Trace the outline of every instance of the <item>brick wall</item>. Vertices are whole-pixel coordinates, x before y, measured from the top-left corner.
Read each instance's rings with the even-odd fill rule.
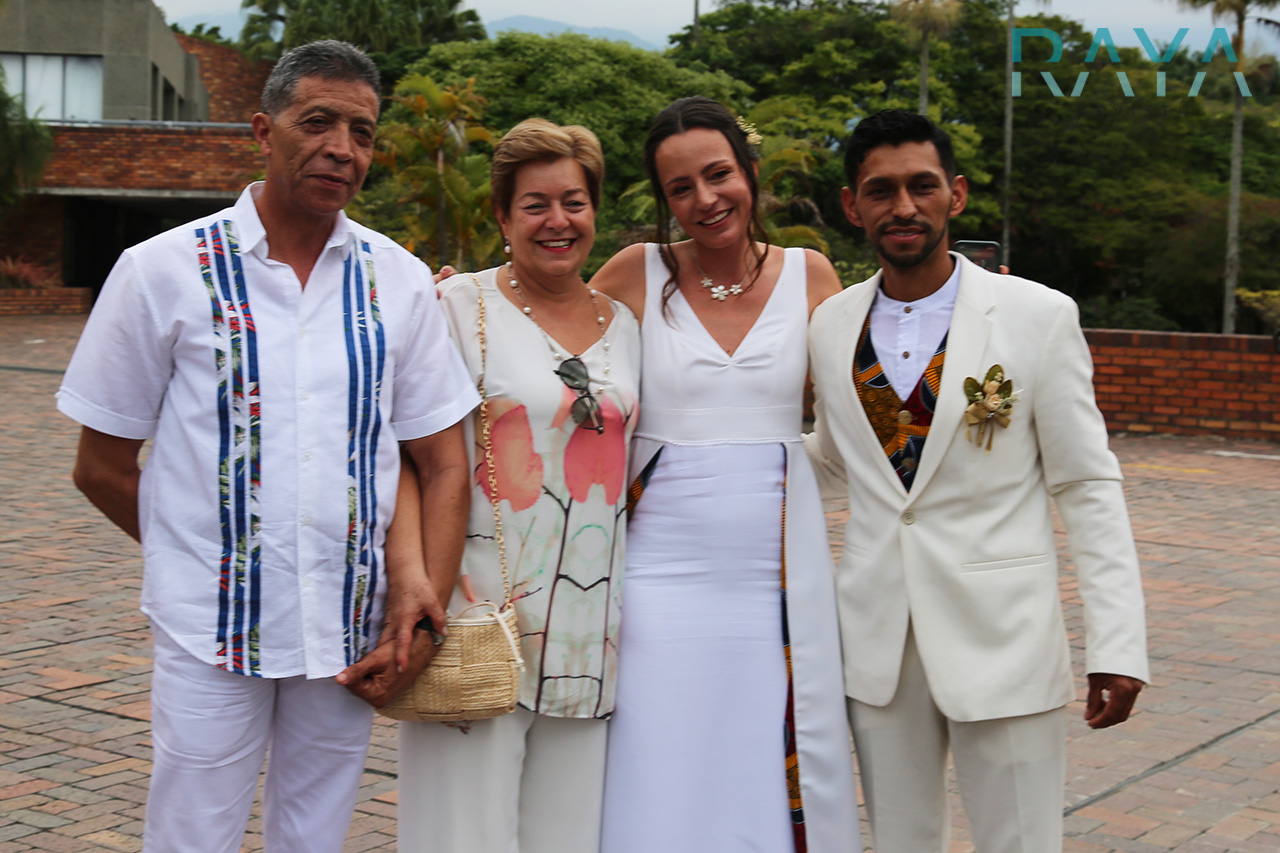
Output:
[[[43,289],[0,289],[0,316],[15,315],[71,314],[85,314],[89,312],[92,301],[92,290],[88,288],[47,288]]]
[[[235,49],[183,34],[175,34],[184,51],[199,56],[200,77],[209,94],[209,121],[228,123],[247,122],[258,109],[262,88],[272,66],[269,62],[250,63]]]
[[[1106,330],[1086,330],[1095,365],[1094,390],[1110,429],[1134,432],[1204,435],[1280,441],[1280,357],[1271,338],[1260,336],[1234,336]]]
[[[239,192],[253,175],[263,169],[263,157],[256,149],[248,129],[224,126],[186,127],[101,125],[55,127],[55,151],[41,181],[41,187],[78,189]]]

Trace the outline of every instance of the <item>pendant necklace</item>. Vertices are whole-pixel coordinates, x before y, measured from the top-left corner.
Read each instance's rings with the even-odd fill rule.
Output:
[[[741,296],[745,291],[743,285],[750,272],[749,265],[747,270],[739,281],[729,286],[715,284],[709,275],[703,269],[699,261],[696,248],[692,252],[695,265],[701,277],[701,286],[709,291],[710,296],[715,300],[722,302],[726,300],[728,296]]]
[[[509,260],[505,266],[511,288],[520,302],[522,313],[530,319],[538,329],[551,350],[553,358],[558,362],[571,358],[579,357],[560,352],[553,339],[548,335],[535,318],[532,310],[519,286],[512,264]],[[604,379],[598,382],[602,385],[608,384],[611,362],[610,344],[606,337],[606,321],[599,307],[597,291],[585,285],[595,312],[605,357],[604,362]]]

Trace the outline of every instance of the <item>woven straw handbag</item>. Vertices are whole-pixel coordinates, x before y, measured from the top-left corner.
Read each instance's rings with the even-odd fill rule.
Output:
[[[486,719],[514,712],[519,696],[520,674],[524,667],[506,557],[491,437],[491,425],[485,392],[486,350],[486,316],[484,299],[478,279],[471,274],[477,288],[481,370],[478,385],[483,448],[505,596],[500,607],[489,600],[473,604],[447,620],[447,637],[428,666],[405,691],[377,712],[383,716],[403,721],[450,721]]]

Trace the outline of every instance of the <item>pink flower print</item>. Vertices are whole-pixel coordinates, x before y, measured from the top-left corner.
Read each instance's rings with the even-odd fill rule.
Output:
[[[566,446],[564,465],[566,482],[572,499],[579,502],[586,502],[591,487],[596,484],[604,485],[606,505],[616,505],[625,483],[626,463],[626,418],[607,396],[601,395],[596,398],[600,403],[604,429],[603,434],[591,429],[575,428]]]
[[[543,460],[533,447],[533,438],[526,407],[522,405],[516,405],[499,414],[502,407],[494,400],[489,402],[490,416],[494,418],[491,433],[498,497],[507,500],[515,512],[530,508],[541,496],[543,479]],[[488,474],[482,448],[477,446],[476,478],[490,501]]]

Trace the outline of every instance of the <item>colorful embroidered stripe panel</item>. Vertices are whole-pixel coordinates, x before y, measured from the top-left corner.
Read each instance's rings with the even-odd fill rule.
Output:
[[[782,511],[781,599],[782,613],[781,621],[787,677],[787,696],[784,728],[785,768],[795,853],[807,853],[807,836],[805,824],[796,733],[794,698],[794,686],[787,603],[786,526],[786,502],[784,496]],[[784,477],[783,489],[785,497],[786,485]]]
[[[905,488],[910,491],[932,422],[940,386],[948,337],[943,338],[916,386],[905,402],[901,400],[884,373],[872,342],[869,316],[860,335],[856,351],[853,376],[856,393],[889,461],[902,481]]]
[[[376,457],[382,423],[379,403],[386,357],[384,329],[377,300],[372,254],[368,243],[362,241],[344,261],[344,292],[345,332],[349,370],[348,419],[348,532],[343,600],[344,644],[347,663],[351,664],[362,658],[370,646],[370,621],[377,588],[377,551],[375,546],[377,530]]]
[[[217,221],[195,231],[200,269],[210,300],[215,347],[214,355],[217,378],[216,407],[219,420],[219,518],[222,542],[219,585],[219,607],[216,640],[219,667],[244,675],[260,675],[259,629],[261,588],[261,556],[259,496],[261,481],[261,414],[256,331],[248,299],[237,239],[230,221]]]

